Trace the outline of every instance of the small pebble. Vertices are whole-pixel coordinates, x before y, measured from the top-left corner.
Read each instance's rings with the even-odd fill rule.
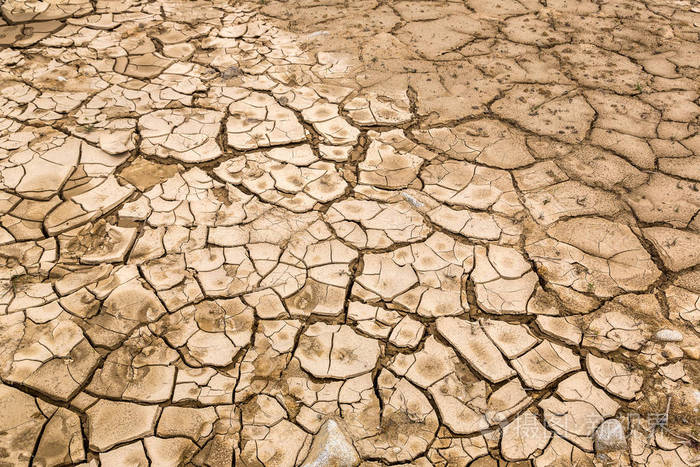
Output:
[[[683,339],[683,334],[676,330],[668,329],[662,329],[657,332],[655,336],[657,340],[665,342],[681,342]]]
[[[405,199],[415,207],[424,207],[424,203],[423,203],[407,193],[403,192],[401,193],[404,199]]]

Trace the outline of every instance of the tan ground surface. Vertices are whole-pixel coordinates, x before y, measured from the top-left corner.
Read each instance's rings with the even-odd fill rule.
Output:
[[[0,466],[209,466],[466,466],[700,465],[700,4],[681,0],[272,1],[0,0]]]

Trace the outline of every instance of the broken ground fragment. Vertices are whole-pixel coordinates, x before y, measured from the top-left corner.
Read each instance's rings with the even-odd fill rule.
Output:
[[[3,2],[2,11],[6,18],[14,22],[44,21],[68,18],[72,16],[82,16],[92,11],[93,7],[89,1],[85,0],[78,0],[60,1],[54,0],[38,3],[28,2],[13,0]]]
[[[161,339],[153,335],[148,329],[140,328],[118,348],[107,356],[102,367],[97,370],[85,390],[91,394],[116,400],[124,400],[145,403],[157,403],[169,400],[171,396],[175,379],[176,368],[174,364],[179,356],[177,352],[171,348]]]
[[[25,139],[26,143],[14,150],[6,151],[0,148],[0,155],[4,159],[0,166],[1,183],[0,188],[12,191],[25,198],[41,200],[47,200],[59,192],[78,164],[80,157],[81,141],[75,138],[67,137],[62,133],[47,127],[30,130],[28,126],[20,135],[16,133],[11,137]],[[22,134],[26,134],[26,140]],[[0,140],[0,146],[4,146]]]
[[[539,343],[539,339],[533,336],[526,325],[518,324],[510,324],[505,322],[494,320],[482,320],[481,325],[487,335],[507,358],[512,359],[521,355],[534,346]]]
[[[36,449],[34,460],[38,465],[57,465],[67,463],[77,463],[84,460],[86,454],[83,445],[83,438],[81,422],[78,414],[66,408],[57,408],[47,421]]]
[[[343,109],[354,122],[361,125],[395,124],[400,124],[410,121],[412,117],[409,100],[405,91],[397,91],[388,89],[381,94],[370,91],[361,93],[344,104]]]
[[[304,212],[312,210],[319,203],[325,203],[335,200],[343,194],[347,185],[341,176],[334,164],[324,161],[318,161],[308,145],[291,148],[275,148],[269,151],[249,153],[244,156],[235,157],[224,162],[215,171],[223,180],[236,185],[242,185],[248,190],[258,195],[263,200],[296,212]]]
[[[413,130],[412,132],[420,142],[445,153],[452,159],[469,161],[505,169],[511,169],[527,165],[535,161],[527,148],[524,134],[505,123],[495,120],[481,119],[463,123],[452,128],[438,128],[426,130]]]
[[[82,169],[88,177],[105,177],[115,172],[118,166],[125,162],[129,156],[128,152],[120,155],[110,154],[103,150],[84,141],[81,143],[81,153],[79,170]]]
[[[144,54],[136,55],[123,56],[116,59],[114,69],[115,72],[138,79],[147,79],[156,77],[173,62],[171,60],[156,52],[149,52]]]
[[[61,311],[59,307],[53,315],[53,319],[37,323],[25,317],[25,312],[14,312],[0,317],[0,328],[4,337],[0,342],[0,354],[4,363],[0,369],[3,380],[30,388],[57,400],[66,401],[72,398],[89,378],[99,363],[100,357],[86,337],[80,327],[71,321],[70,315]]]
[[[161,463],[165,465],[179,465],[187,463],[198,451],[198,447],[194,442],[189,439],[181,437],[171,438],[145,437],[143,441],[146,453],[147,459],[151,459],[152,463]]]
[[[641,138],[656,138],[656,128],[661,118],[660,112],[650,105],[636,98],[600,91],[587,91],[585,95],[589,103],[596,111],[598,115],[594,127],[606,130],[611,130]]]
[[[349,124],[343,117],[339,115],[339,107],[335,104],[318,102],[313,106],[302,111],[302,117],[308,122],[312,123],[313,127],[320,135],[324,142],[333,145],[344,145],[357,143],[359,134],[359,130]]]
[[[541,189],[523,192],[525,206],[536,221],[543,226],[548,226],[562,219],[572,217],[596,215],[613,215],[623,210],[624,204],[612,193],[588,186],[576,180],[569,180],[551,185],[546,185]],[[540,177],[547,177],[542,173],[550,170],[549,166],[533,166],[531,174]]]
[[[478,305],[486,312],[497,314],[525,314],[527,310],[527,304],[538,282],[538,277],[532,270],[530,265],[520,253],[515,249],[491,245],[488,250],[488,257],[485,247],[475,247],[475,267],[471,277],[475,284],[475,291]]]
[[[160,412],[160,407],[156,405],[140,405],[128,402],[119,402],[102,399],[86,410],[87,420],[87,435],[90,448],[99,452],[109,451],[114,446],[138,439],[148,435],[153,435],[157,418]],[[116,425],[108,421],[116,422]]]
[[[245,303],[252,307],[255,311],[256,317],[262,319],[279,319],[289,317],[287,312],[279,296],[272,289],[262,289],[262,290],[249,293],[242,297]]]
[[[344,309],[344,299],[351,280],[350,264],[358,257],[357,252],[331,236],[331,232],[323,222],[315,222],[309,228],[294,235],[286,250],[279,255],[279,266],[272,271],[272,267],[277,263],[277,254],[268,258],[270,274],[276,274],[288,266],[299,271],[292,284],[289,280],[283,286],[280,282],[277,288],[284,291],[282,295],[290,313],[296,316],[306,316],[313,314],[336,316]],[[255,253],[258,247],[250,247],[251,253]],[[260,250],[271,249],[268,247],[260,246]],[[260,268],[261,260],[255,263]],[[264,281],[262,285],[271,285]],[[282,280],[282,276],[275,280]]]
[[[551,46],[563,43],[568,42],[567,35],[563,32],[552,29],[549,23],[533,14],[524,14],[521,16],[517,16],[506,19],[503,31],[507,38],[514,42],[524,44],[528,44],[540,46]]]
[[[560,383],[557,388],[555,395],[541,401],[538,405],[544,410],[544,417],[549,427],[561,436],[585,451],[593,452],[593,434],[598,425],[606,418],[614,416],[620,405],[609,397],[603,391],[592,385],[585,372],[578,372]]]
[[[283,407],[274,399],[268,396],[258,395],[245,404],[242,408],[241,452],[239,461],[244,465],[296,465],[307,456],[312,441],[312,437],[287,419],[287,414]]]
[[[515,369],[523,380],[526,385],[537,390],[543,389],[564,375],[581,368],[579,357],[567,348],[550,342],[545,340],[536,347],[525,354],[511,361],[511,364]]]
[[[233,102],[229,105],[228,110],[230,115],[226,123],[227,139],[228,145],[238,150],[246,150],[304,141],[306,137],[305,131],[292,111],[280,105],[274,98],[260,92],[254,92]]]
[[[175,286],[183,281],[185,276],[185,257],[181,254],[169,254],[159,258],[150,260],[141,265],[141,271],[143,276],[156,291],[161,291],[169,289]],[[214,262],[218,261],[223,264],[222,249],[218,249],[210,252],[210,259]]]
[[[380,254],[370,254],[364,255],[364,266],[362,270],[362,274],[356,280],[357,283],[383,300],[390,301],[396,297],[412,288],[418,281],[418,277],[410,264],[400,264],[394,259],[396,254],[386,253]]]
[[[443,423],[457,434],[472,434],[488,429],[490,420],[485,415],[488,411],[486,403],[486,385],[482,380],[466,384],[454,373],[450,373],[429,388],[428,390],[437,406]]]
[[[468,306],[462,295],[464,277],[471,271],[473,263],[473,247],[457,242],[443,233],[435,233],[424,242],[401,248],[391,253],[367,254],[363,256],[364,265],[361,275],[357,277],[352,293],[356,296],[369,300],[381,299],[387,301],[393,301],[403,307],[422,316],[431,317],[454,315],[461,314]],[[413,286],[419,282],[418,288]]]
[[[427,388],[436,404],[443,423],[457,434],[471,434],[486,429],[490,426],[501,422],[527,405],[531,401],[515,378],[490,394],[488,386],[465,368],[453,350],[437,341],[431,336],[425,341],[423,350],[408,355],[400,354],[393,360],[389,369],[422,388]]]
[[[438,418],[428,400],[421,391],[404,378],[398,379],[390,371],[382,370],[379,375],[377,382],[378,390],[383,402],[380,421],[380,432],[376,435],[355,441],[355,445],[362,457],[377,457],[389,462],[409,461],[417,457],[426,450],[434,438],[439,425]]]
[[[466,237],[474,238],[484,240],[498,240],[502,234],[502,230],[493,216],[487,212],[477,211],[473,211],[469,209],[452,209],[444,205],[439,205],[427,213],[432,222],[445,229],[453,233],[460,234]]]
[[[669,318],[674,321],[687,323],[692,326],[697,330],[700,329],[700,287],[695,286],[681,282],[679,285],[670,285],[665,291],[669,306]]]
[[[392,331],[392,327],[403,320],[398,312],[380,307],[367,304],[356,301],[351,301],[348,306],[347,311],[347,318],[356,322],[356,328],[363,333],[376,338],[387,339]]]
[[[159,110],[143,116],[139,119],[139,129],[142,139],[140,150],[149,155],[156,155],[164,158],[171,157],[187,163],[193,163],[204,162],[215,159],[222,154],[221,149],[216,141],[223,114],[219,112],[202,109],[186,109]]]
[[[175,313],[169,314],[150,326],[155,333],[161,336],[174,348],[178,349],[187,363],[192,366],[225,367],[234,362],[239,351],[250,342],[253,330],[253,310],[238,298],[227,300],[208,300],[183,308]]]
[[[74,266],[58,265],[52,269],[52,274],[51,276],[54,281],[54,287],[58,294],[64,296],[69,295],[90,284],[93,284],[108,278],[115,268],[111,265],[104,265],[96,266]],[[129,278],[134,277],[135,271],[131,268],[123,267],[118,267],[118,273],[114,275],[120,279],[129,280],[120,273],[128,271]],[[68,311],[74,312],[69,306]]]
[[[0,222],[5,230],[2,235],[2,243],[6,244],[12,242],[13,237],[15,241],[34,240],[39,240],[45,237],[42,228],[43,220],[47,214],[61,202],[59,196],[55,196],[50,199],[45,201],[39,201],[28,199],[23,199],[13,206],[12,209],[0,218]],[[9,202],[14,202],[14,198],[20,199],[11,195],[7,195],[13,199]]]
[[[548,444],[551,434],[541,423],[536,415],[528,411],[523,413],[502,429],[501,447],[501,453],[505,459],[513,461],[522,460],[530,458],[539,450],[543,450]]]
[[[583,334],[580,322],[577,318],[568,316],[564,317],[554,317],[539,315],[536,319],[536,323],[540,330],[545,334],[556,339],[560,339],[567,344],[576,346],[580,345]]]
[[[111,225],[101,220],[94,224],[88,224],[82,227],[59,235],[59,243],[61,250],[61,259],[65,261],[76,260],[84,264],[99,264],[123,262],[135,240],[137,233],[137,228],[121,227]]]
[[[181,70],[176,64],[166,70],[172,73],[164,76],[168,77],[166,85],[149,83],[132,90],[129,86],[116,84],[105,88],[81,105],[75,114],[75,119],[68,122],[68,129],[74,134],[91,142],[111,154],[118,154],[134,149],[138,118],[150,113],[151,117],[145,117],[145,123],[153,126],[155,122],[165,123],[165,127],[175,125],[178,116],[193,114],[190,109],[160,110],[156,115],[160,115],[161,119],[153,119],[152,110],[192,105],[192,97],[188,94],[194,91],[187,83],[185,78],[178,73],[187,72],[192,75],[197,74],[197,70],[189,69]],[[211,114],[217,113],[200,109],[200,113]],[[198,78],[190,77],[193,81]]]
[[[484,75],[478,66],[471,64],[467,61],[456,63],[446,57],[455,56],[450,53],[445,56],[445,61],[431,64],[429,73],[411,73],[408,77],[411,88],[416,91],[416,113],[423,118],[424,123],[434,125],[451,123],[455,121],[471,117],[479,116],[486,112],[488,103],[494,100],[506,86]],[[423,22],[417,22],[413,24],[417,31],[426,31]],[[482,21],[478,29],[491,28]],[[470,77],[468,82],[463,79],[464,75]],[[460,23],[469,20],[460,19]],[[446,21],[453,21],[450,17]]]
[[[593,455],[585,452],[573,444],[570,443],[563,438],[553,433],[551,441],[540,456],[535,459],[534,464],[537,467],[547,467],[557,465],[565,466],[568,465],[593,466]]]
[[[392,361],[388,368],[397,375],[405,377],[414,384],[424,389],[428,388],[455,371],[455,366],[459,364],[457,356],[453,350],[436,340],[433,336],[429,336],[424,343],[423,349],[411,354],[398,354]]]
[[[416,347],[422,338],[425,331],[424,325],[409,316],[404,316],[399,323],[396,324],[389,337],[389,342],[398,347],[407,348],[411,349]]]
[[[639,186],[648,181],[649,176],[636,168],[622,158],[610,152],[589,145],[583,145],[572,148],[564,157],[557,160],[557,165],[571,178],[582,182],[589,186],[619,193],[624,193]]]
[[[496,100],[491,106],[491,110],[501,117],[507,119],[511,119],[531,131],[570,143],[579,142],[583,140],[595,116],[595,111],[573,87],[558,85],[541,86],[537,85],[517,84],[508,91],[503,98]]]
[[[438,162],[434,161],[423,169],[420,176],[424,184],[423,190],[438,201],[453,206],[457,206],[480,210],[490,210],[506,215],[513,215],[520,211],[522,207],[515,192],[510,174],[505,171],[482,167],[467,162],[457,161]]]
[[[335,202],[325,214],[326,219],[339,237],[359,248],[386,248],[397,243],[410,243],[425,239],[430,232],[430,228],[426,224],[424,218],[406,201],[388,204],[368,200],[350,199]]]
[[[79,106],[90,96],[85,92],[58,91],[50,89],[38,90],[18,81],[9,81],[0,91],[0,98],[5,97],[8,101],[1,105],[4,115],[32,125],[41,125],[54,122],[63,118],[70,112]],[[61,33],[69,32],[64,28]]]
[[[236,387],[235,398],[236,402],[244,400],[251,395],[260,393],[276,385],[279,381],[282,373],[288,365],[295,347],[296,337],[301,328],[301,322],[294,320],[260,320],[253,339],[254,345],[247,350],[240,364],[240,381]]]
[[[199,408],[169,406],[164,408],[158,422],[156,430],[156,435],[163,438],[178,437],[186,437],[193,440],[199,444],[203,444],[209,437],[213,433],[214,425],[218,418],[216,411],[213,407]]]
[[[606,89],[618,94],[636,94],[640,86],[646,86],[648,76],[639,65],[633,62],[627,57],[591,44],[565,44],[554,47],[552,51],[565,65],[566,69],[570,71],[572,77],[582,86],[599,89]],[[614,75],[614,79],[610,78]]]
[[[101,463],[108,465],[111,463],[124,462],[128,462],[139,466],[148,464],[148,458],[146,457],[145,446],[140,440],[111,449],[109,451],[100,453],[99,458]]]
[[[609,352],[614,351],[621,347],[632,350],[639,350],[643,343],[646,341],[648,332],[646,327],[643,322],[620,311],[615,310],[613,311],[602,311],[593,317],[584,331],[584,335],[582,345],[596,348],[603,352]]]
[[[57,257],[57,247],[55,239],[49,237],[49,239],[37,241],[20,242],[0,246],[0,252],[7,260],[0,264],[0,280],[6,281],[18,276],[25,274],[47,273],[50,268],[53,267]]]
[[[192,226],[196,224],[201,227],[219,225],[231,225],[240,223],[250,215],[260,216],[264,210],[253,196],[242,192],[234,187],[215,180],[201,169],[194,167],[186,172],[174,174],[162,183],[153,187],[144,194],[145,200],[138,199],[124,206],[123,213],[127,217],[146,218],[150,226]]]
[[[613,362],[604,358],[597,357],[590,352],[586,357],[586,369],[595,382],[602,386],[610,393],[624,399],[634,399],[641,387],[644,380],[642,376],[631,371],[624,364]]]
[[[33,397],[15,388],[4,384],[0,384],[0,407],[4,417],[0,418],[0,449],[3,453],[4,461],[19,465],[31,458],[33,449],[40,434],[46,418],[39,409]]]
[[[106,292],[99,291],[100,282],[96,287],[90,287],[89,290],[100,299],[105,299],[97,314],[76,322],[83,328],[92,342],[98,345],[114,349],[127,339],[134,329],[143,324],[153,322],[167,312],[154,293],[145,287],[136,277],[117,286],[113,284],[108,284],[109,279],[104,281],[106,286],[110,286]]]
[[[675,272],[692,267],[700,263],[700,248],[696,248],[700,243],[700,233],[691,232],[664,227],[650,227],[650,228],[641,229],[645,237],[652,243],[659,254],[665,266]]]
[[[28,47],[33,45],[62,28],[62,22],[53,20],[35,23],[20,24],[11,26],[0,26],[0,45],[18,47]]]
[[[416,460],[415,465],[467,465],[474,460],[488,455],[487,443],[484,436],[480,435],[469,437],[458,437],[454,436],[445,429],[441,428],[427,455],[432,464],[427,463],[419,464]]]
[[[676,228],[687,228],[700,207],[700,192],[696,183],[674,178],[663,174],[655,173],[650,178],[648,183],[640,186],[622,197],[628,203],[638,218],[643,222],[666,222]]]
[[[236,386],[237,380],[235,375],[231,375],[226,372],[219,372],[211,368],[192,368],[179,362],[172,398],[173,403],[182,402],[196,402],[204,406],[209,405],[216,405],[230,403],[233,399],[232,394]]]
[[[629,227],[600,218],[585,217],[561,221],[548,229],[550,237],[525,246],[527,251],[545,280],[555,284],[570,287],[579,292],[590,293],[602,298],[614,296],[626,291],[642,291],[662,275]]]
[[[214,435],[196,455],[193,461],[196,463],[214,465],[233,464],[235,456],[239,454],[239,445],[241,427],[240,410],[236,407],[232,405],[220,405],[215,408],[218,418],[214,425]]]
[[[330,419],[339,420],[340,409],[337,403],[339,392],[345,381],[338,380],[314,381],[300,366],[297,359],[291,361],[284,373],[283,377],[286,383],[280,385],[280,389],[289,394],[294,400],[294,410],[298,410],[295,417],[295,423],[307,431],[317,434],[324,430],[323,424]]]
[[[474,368],[482,375],[494,383],[503,381],[515,375],[515,371],[509,367],[498,349],[487,336],[478,322],[473,322],[455,318],[438,318],[437,323],[437,330],[459,353]]]
[[[364,160],[358,165],[359,171],[359,182],[382,188],[392,188],[419,187],[418,172],[424,161],[433,159],[436,154],[416,144],[407,138],[402,130],[394,130],[381,133],[372,131],[367,135],[371,141]]]
[[[79,226],[97,218],[114,208],[130,196],[135,189],[129,185],[121,186],[112,175],[93,188],[70,199],[63,202],[47,215],[44,221],[44,225],[50,235],[55,235]]]
[[[380,351],[380,346],[377,340],[364,337],[354,332],[351,327],[344,325],[329,325],[322,323],[313,323],[301,337],[295,355],[300,361],[302,368],[319,378],[330,378],[345,379],[357,376],[370,371],[375,367]]]

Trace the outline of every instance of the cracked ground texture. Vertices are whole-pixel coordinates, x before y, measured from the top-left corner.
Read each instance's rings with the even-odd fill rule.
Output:
[[[692,0],[465,0],[461,1],[305,0],[242,2],[230,0],[0,0],[0,466],[467,466],[700,466],[700,5]]]

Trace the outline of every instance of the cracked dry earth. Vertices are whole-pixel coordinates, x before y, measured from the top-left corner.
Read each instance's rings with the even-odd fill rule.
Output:
[[[700,5],[691,1],[652,0],[276,1],[3,0],[0,13],[0,466],[365,466],[396,465],[443,466],[700,465]]]

